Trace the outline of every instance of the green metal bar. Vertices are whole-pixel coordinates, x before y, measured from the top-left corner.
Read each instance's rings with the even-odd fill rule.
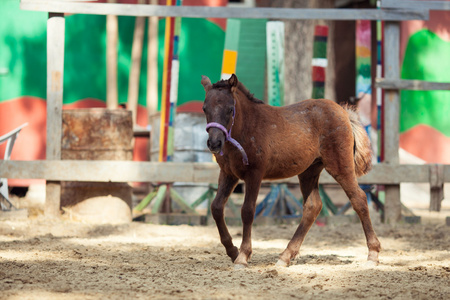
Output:
[[[322,209],[320,213],[320,216],[329,216],[330,214],[330,213],[325,202],[324,201],[325,196],[323,195],[325,194],[320,185],[319,186],[319,193],[323,206],[322,204]]]
[[[332,215],[336,215],[338,211],[337,207],[334,204],[326,193],[322,185],[319,185],[319,193],[321,197],[323,204],[334,214]]]
[[[157,191],[155,190],[151,192],[134,208],[134,210],[139,211],[141,211],[150,204],[153,199],[157,193]]]
[[[181,209],[187,213],[197,214],[197,212],[190,206],[185,201],[172,187],[170,190],[170,195],[173,201],[177,203],[181,208]]]
[[[207,217],[210,217],[211,215],[211,204],[213,200],[215,197],[215,192],[211,187],[208,191],[207,201],[208,199],[207,208]]]
[[[153,213],[158,213],[161,206],[165,198],[166,193],[167,189],[167,185],[161,185],[158,190],[156,195],[154,204],[151,211]]]
[[[205,193],[204,193],[196,200],[191,204],[191,208],[195,209],[198,206],[206,200],[207,200],[210,195],[211,191],[209,188]]]

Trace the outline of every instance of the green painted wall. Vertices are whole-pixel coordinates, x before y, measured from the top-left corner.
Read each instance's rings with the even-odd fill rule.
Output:
[[[1,0],[0,8],[0,102],[23,96],[34,96],[46,99],[46,27],[47,13],[23,11],[19,9],[19,0]],[[106,17],[94,15],[71,15],[66,18],[65,62],[64,81],[64,105],[86,98],[94,98],[104,101],[106,100]],[[220,80],[223,47],[225,33],[219,26],[205,19],[182,19],[180,45],[180,80],[178,105],[194,100],[204,100],[204,91],[199,82],[202,74],[207,75],[213,80]],[[118,76],[119,102],[125,104],[128,91],[128,77],[131,60],[131,49],[134,26],[134,17],[119,17]],[[146,84],[147,48],[145,39],[144,44],[139,93],[139,104],[146,105]],[[162,76],[164,35],[165,21],[161,19],[159,25],[159,86],[161,86]]]
[[[401,74],[402,79],[413,79],[442,82],[450,82],[450,43],[443,40],[436,34],[426,29],[423,29],[413,34],[409,39],[405,53]],[[445,136],[450,137],[450,91],[413,91],[405,90],[401,92],[401,107],[400,130],[401,133],[405,132],[417,125],[422,124],[430,126],[444,134]]]
[[[44,98],[46,84],[45,80],[46,74],[45,60],[42,59],[46,48],[45,42],[46,40],[46,14],[26,11],[21,11],[19,7],[19,1],[15,0],[2,0],[0,4],[0,101],[11,99],[23,95],[30,95]]]
[[[241,19],[240,24],[238,52],[237,64],[236,69],[236,73],[240,81],[259,99],[264,100],[266,61],[266,19]]]

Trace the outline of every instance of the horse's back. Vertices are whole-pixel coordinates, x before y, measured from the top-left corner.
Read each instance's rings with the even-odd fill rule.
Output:
[[[294,176],[300,174],[314,162],[322,156],[321,151],[323,147],[329,148],[333,147],[332,142],[337,140],[339,134],[333,134],[334,130],[343,131],[343,135],[349,131],[351,138],[351,129],[347,113],[341,106],[330,100],[322,99],[310,99],[290,105],[282,107],[270,107],[266,106],[266,121],[258,123],[261,134],[265,136],[263,144],[266,164],[266,178],[274,179]]]
[[[343,126],[348,129],[351,129],[348,114],[346,110],[342,106],[331,100],[325,99],[309,99],[294,104],[283,107],[283,114],[287,121],[295,127],[297,127],[304,131],[306,128],[318,135],[325,134],[327,135],[338,127],[338,129]]]
[[[347,155],[352,156],[353,143],[353,136],[351,124],[347,111],[341,106],[333,101],[325,99],[310,99],[283,107],[278,110],[283,120],[283,126],[281,126],[277,136],[269,141],[274,150],[270,158],[271,171],[276,169],[290,176],[302,173],[306,169],[315,162],[331,159],[331,156],[341,156],[338,152],[344,151]]]
[[[317,146],[319,150],[318,156],[329,173],[333,176],[343,173],[344,171],[361,176],[367,173],[371,167],[371,156],[372,156],[369,139],[364,129],[360,124],[355,111],[350,108],[343,107],[333,101],[325,99],[319,99],[315,100],[306,100],[304,104],[299,106],[300,111],[309,111],[309,126],[313,126],[316,130],[319,140]]]

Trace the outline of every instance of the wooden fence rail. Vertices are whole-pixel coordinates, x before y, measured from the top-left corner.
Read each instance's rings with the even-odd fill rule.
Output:
[[[200,18],[254,18],[258,19],[262,18],[277,19],[311,19],[334,20],[355,20],[359,19],[370,20],[421,20],[428,19],[429,15],[428,10],[424,9],[412,9],[408,8],[398,9],[307,9],[281,8],[271,8],[223,7],[193,6],[173,6],[151,5],[139,5],[104,3],[91,3],[72,1],[44,0],[21,0],[21,8],[25,10],[42,11],[60,13],[85,14],[110,15],[135,16],[148,16]]]
[[[376,78],[375,85],[376,87],[384,89],[390,89],[413,90],[450,90],[450,83],[438,82],[434,82],[419,80],[406,80],[394,79]]]
[[[395,0],[383,0],[381,3],[381,7],[384,8],[409,8],[413,7],[417,9],[438,10],[450,10],[450,2],[448,1],[427,1]]]
[[[217,183],[219,168],[216,163],[176,163],[124,161],[97,161],[75,160],[38,160],[36,161],[0,161],[0,177],[7,178],[36,179],[44,179],[52,181],[79,181],[102,182],[190,182]],[[362,184],[398,184],[402,182],[425,183],[429,182],[434,174],[432,170],[437,166],[432,164],[420,165],[400,165],[376,164],[369,173],[358,180]],[[327,184],[336,184],[335,180],[325,171],[320,178],[320,183]],[[450,182],[450,165],[445,165],[440,181]],[[292,183],[298,184],[298,177],[294,177],[283,180],[275,180],[275,182]]]

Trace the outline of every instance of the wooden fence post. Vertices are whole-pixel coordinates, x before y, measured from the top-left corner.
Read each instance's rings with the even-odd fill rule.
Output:
[[[142,56],[144,35],[146,18],[144,17],[135,17],[135,24],[132,47],[131,65],[130,70],[128,91],[127,108],[132,111],[133,127],[136,127],[137,121],[137,116],[139,93],[140,79],[140,75]],[[138,0],[138,4],[144,4],[145,0]]]
[[[116,109],[118,105],[118,47],[118,15],[106,15],[107,45],[106,59],[107,63],[106,67],[107,79],[106,104],[108,109]],[[108,0],[108,3],[116,3],[116,0]]]
[[[46,151],[46,160],[61,160],[61,155],[62,118],[63,89],[63,83],[65,24],[64,14],[60,13],[49,13],[47,24],[47,128]],[[44,212],[47,217],[58,217],[60,213],[60,196],[61,188],[60,181],[47,181],[46,188],[46,199]]]
[[[385,132],[384,136],[385,154],[385,158],[384,163],[392,165],[399,165],[399,120],[400,106],[399,89],[390,89],[385,91],[384,112],[384,124]],[[385,21],[385,45],[384,49],[385,65],[385,78],[390,79],[399,79],[400,69],[399,57],[400,47],[399,48],[400,25],[399,21]],[[392,224],[401,220],[400,184],[391,184],[385,186],[385,222]]]
[[[444,198],[444,165],[440,164],[434,164],[430,166],[430,204],[429,211],[435,211],[439,212],[441,209],[441,203]]]
[[[149,117],[157,113],[158,99],[158,28],[159,18],[155,16],[149,17],[148,24],[148,52],[147,59],[148,63],[147,74],[147,108]],[[159,1],[155,0],[150,0],[150,5],[157,5]]]

